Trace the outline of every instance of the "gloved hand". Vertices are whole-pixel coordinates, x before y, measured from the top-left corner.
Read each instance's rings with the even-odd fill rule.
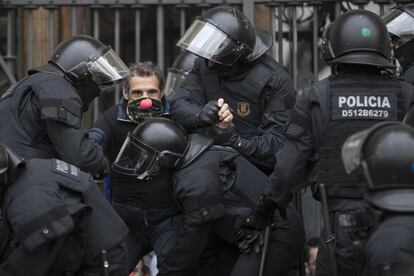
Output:
[[[230,128],[224,129],[216,127],[210,129],[210,134],[215,140],[215,144],[224,146],[228,146],[233,148],[236,149],[240,147],[241,145],[241,138],[239,134],[234,130],[234,126],[231,126]]]
[[[254,228],[259,229],[263,229],[267,226],[271,224],[273,221],[273,215],[275,210],[277,206],[277,204],[272,198],[270,195],[266,194],[262,195],[257,203],[252,215],[252,216],[246,219],[246,223],[251,225]]]
[[[219,121],[219,117],[218,113],[220,109],[217,104],[217,101],[208,101],[210,102],[206,103],[199,115],[198,122],[197,120],[197,125],[200,127],[206,127],[215,125]]]
[[[262,232],[259,231],[254,229],[249,226],[242,226],[239,230],[237,234],[237,240],[236,242],[241,253],[247,254],[251,252],[252,248],[256,254],[259,254],[264,244],[264,238]]]

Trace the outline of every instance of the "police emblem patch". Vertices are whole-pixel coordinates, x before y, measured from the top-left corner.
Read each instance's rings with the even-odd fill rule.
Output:
[[[250,107],[249,103],[245,102],[239,102],[238,105],[237,112],[239,115],[245,117],[243,116],[248,116],[250,113]]]

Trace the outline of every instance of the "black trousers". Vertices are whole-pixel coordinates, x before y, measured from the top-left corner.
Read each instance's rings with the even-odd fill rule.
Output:
[[[358,219],[360,225],[343,226],[358,220],[352,220],[348,223],[341,218],[344,213],[346,218],[348,216],[355,216],[352,214],[363,212],[370,209],[369,205],[362,200],[358,201],[354,200],[342,200],[337,202],[333,212],[330,212],[331,223],[335,234],[335,240],[328,246],[334,246],[336,264],[337,268],[338,276],[351,276],[362,275],[364,269],[365,263],[363,248],[367,238],[367,232],[370,224],[369,220],[373,219],[371,216],[363,219]],[[321,231],[321,243],[319,247],[317,260],[316,261],[316,276],[332,276],[332,268],[328,248],[326,242],[327,238],[325,229]]]
[[[302,222],[299,219],[299,217],[292,217],[287,224],[277,226],[271,231],[264,270],[264,276],[284,276],[295,275],[294,268],[296,267],[299,257],[302,253],[305,240],[305,236]],[[215,247],[216,253],[210,253],[210,261],[205,261],[203,266],[195,276],[208,276],[212,275],[219,276],[247,276],[258,275],[262,254],[258,254],[251,252],[248,254],[241,254],[236,245],[227,242],[216,238],[210,246]],[[214,252],[214,248],[209,248],[210,252]]]
[[[130,231],[128,235],[127,240],[130,258],[129,259],[130,272],[142,257],[154,250],[157,257],[157,267],[159,271],[159,275],[174,275],[176,268],[164,261],[175,253],[173,249],[175,248],[178,235],[178,230],[181,226],[181,221],[182,217],[178,213],[176,209],[172,208],[164,209],[142,208],[126,205],[112,201],[112,205],[127,225]]]

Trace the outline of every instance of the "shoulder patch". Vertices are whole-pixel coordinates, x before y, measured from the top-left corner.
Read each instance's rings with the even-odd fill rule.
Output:
[[[80,169],[77,167],[64,161],[57,159],[53,159],[53,166],[52,171],[55,173],[63,175],[71,178],[77,181],[80,181]]]

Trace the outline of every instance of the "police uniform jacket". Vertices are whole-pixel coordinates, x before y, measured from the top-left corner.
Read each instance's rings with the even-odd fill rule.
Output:
[[[282,150],[277,153],[277,163],[271,177],[272,186],[271,192],[275,200],[282,205],[288,200],[291,189],[302,183],[308,183],[310,172],[313,172],[311,182],[324,183],[327,188],[328,202],[334,203],[335,199],[352,198],[362,199],[362,181],[355,176],[347,175],[342,165],[340,152],[343,143],[347,137],[356,132],[369,127],[380,121],[387,120],[402,120],[412,103],[413,87],[409,84],[390,77],[381,75],[375,68],[371,69],[367,67],[358,71],[354,70],[345,71],[313,84],[304,90],[302,94],[298,96],[296,104],[292,113],[292,118],[285,132],[288,141]]]
[[[108,250],[123,241],[128,231],[126,225],[108,203],[95,183],[90,181],[90,175],[83,172],[75,166],[57,159],[31,159],[26,162],[25,166],[19,169],[16,179],[8,188],[3,197],[1,205],[4,217],[10,227],[11,243],[11,250],[0,267],[14,275],[22,275],[19,271],[32,271],[31,275],[38,275],[35,271],[46,270],[56,262],[52,258],[60,254],[60,248],[57,253],[52,250],[45,253],[44,249],[47,244],[53,244],[57,245],[72,233],[78,232],[83,248],[78,252],[65,252],[73,258],[94,258],[99,257],[103,250]]]
[[[229,243],[235,243],[237,239],[237,233],[246,218],[251,214],[255,204],[265,189],[270,184],[267,176],[232,148],[219,146],[210,146],[206,140],[207,139],[193,133],[190,137],[190,147],[189,151],[194,153],[187,154],[182,168],[175,173],[174,180],[174,195],[185,216],[184,228],[178,241],[176,252],[180,252],[183,260],[179,265],[190,265],[191,261],[196,262],[203,250],[207,246],[209,234],[214,233]],[[285,242],[286,247],[298,252],[302,249],[304,237],[302,222],[293,207],[289,205],[287,209],[287,220],[283,221],[277,211],[274,219],[278,237]]]
[[[401,73],[400,77],[401,79],[414,85],[414,62],[407,67],[407,69],[402,72]]]
[[[384,219],[370,235],[365,246],[365,252],[367,260],[367,264],[366,275],[372,276],[375,275],[397,275],[404,276],[413,275],[414,271],[414,250],[412,244],[414,244],[414,219],[411,214],[391,214]]]
[[[2,97],[0,101],[0,141],[10,147],[19,155],[27,159],[36,158],[59,158],[77,166],[83,170],[95,173],[104,173],[108,165],[103,153],[100,148],[89,141],[86,131],[81,129],[82,100],[78,94],[77,89],[60,74],[52,73],[38,72],[27,77],[8,90]]]
[[[178,92],[169,99],[171,111],[173,118],[188,130],[192,131],[197,128],[197,118],[204,105],[209,101],[223,98],[232,110],[235,130],[241,137],[241,141],[236,149],[249,160],[265,171],[270,172],[275,162],[274,154],[283,146],[282,128],[288,119],[295,100],[295,94],[292,82],[284,68],[268,55],[264,55],[251,63],[244,64],[227,74],[223,74],[208,67],[204,59],[196,59],[193,69]]]

